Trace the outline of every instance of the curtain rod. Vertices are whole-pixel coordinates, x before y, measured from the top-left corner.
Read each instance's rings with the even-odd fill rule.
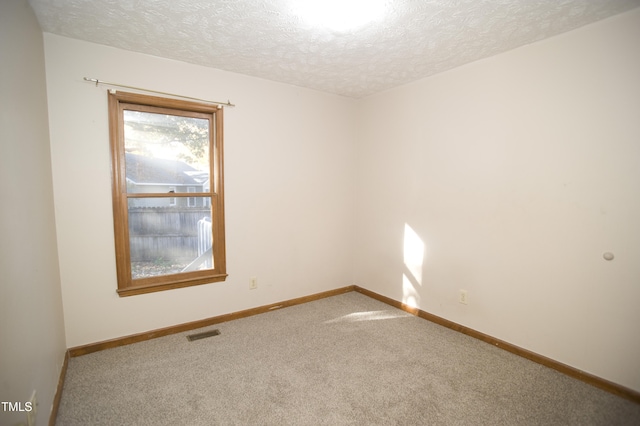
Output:
[[[230,101],[224,102],[220,102],[207,100],[199,98],[191,97],[158,91],[131,86],[113,83],[91,78],[84,77],[84,81],[93,82],[96,84],[96,88],[100,84],[137,90],[152,93],[159,94],[186,99],[204,102],[222,106],[235,107],[235,104],[230,103]]]

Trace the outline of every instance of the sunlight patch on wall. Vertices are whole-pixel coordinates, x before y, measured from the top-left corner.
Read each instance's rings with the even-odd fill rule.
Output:
[[[403,303],[413,308],[419,308],[420,300],[420,296],[417,289],[422,286],[423,272],[423,267],[425,255],[425,244],[421,238],[409,224],[405,223],[403,245],[403,252],[404,270],[402,278]]]
[[[404,263],[406,267],[418,284],[422,286],[422,271],[425,249],[425,244],[415,231],[407,224],[405,224],[404,235]]]
[[[410,279],[406,274],[403,274],[403,294],[402,303],[413,308],[419,308],[420,297],[416,289]]]

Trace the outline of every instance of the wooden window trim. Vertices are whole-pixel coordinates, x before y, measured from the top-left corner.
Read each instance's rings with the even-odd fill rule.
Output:
[[[224,202],[223,126],[223,108],[215,105],[118,91],[114,93],[108,93],[110,145],[112,165],[112,195],[114,222],[115,247],[118,285],[117,292],[121,297],[224,281],[228,275],[226,269]],[[146,110],[162,109],[166,114],[174,112],[179,115],[204,114],[210,117],[210,163],[211,167],[209,192],[158,194],[131,194],[127,192],[124,140],[124,127],[123,110],[132,105],[137,105]],[[128,218],[128,198],[167,197],[178,198],[203,196],[210,199],[212,226],[214,268],[211,269],[150,277],[133,280],[131,276]]]

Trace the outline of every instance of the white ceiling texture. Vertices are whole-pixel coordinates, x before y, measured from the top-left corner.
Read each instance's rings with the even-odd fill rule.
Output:
[[[555,35],[640,6],[640,0],[29,0],[44,31],[110,46],[310,88],[355,98],[360,98]],[[335,6],[335,10],[318,9],[326,6]]]

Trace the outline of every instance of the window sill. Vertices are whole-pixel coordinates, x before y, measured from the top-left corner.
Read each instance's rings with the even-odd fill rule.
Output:
[[[193,279],[181,282],[175,282],[160,284],[135,285],[124,288],[120,288],[116,291],[120,297],[124,297],[155,292],[186,287],[206,284],[225,281],[228,274],[221,274],[193,280]]]

